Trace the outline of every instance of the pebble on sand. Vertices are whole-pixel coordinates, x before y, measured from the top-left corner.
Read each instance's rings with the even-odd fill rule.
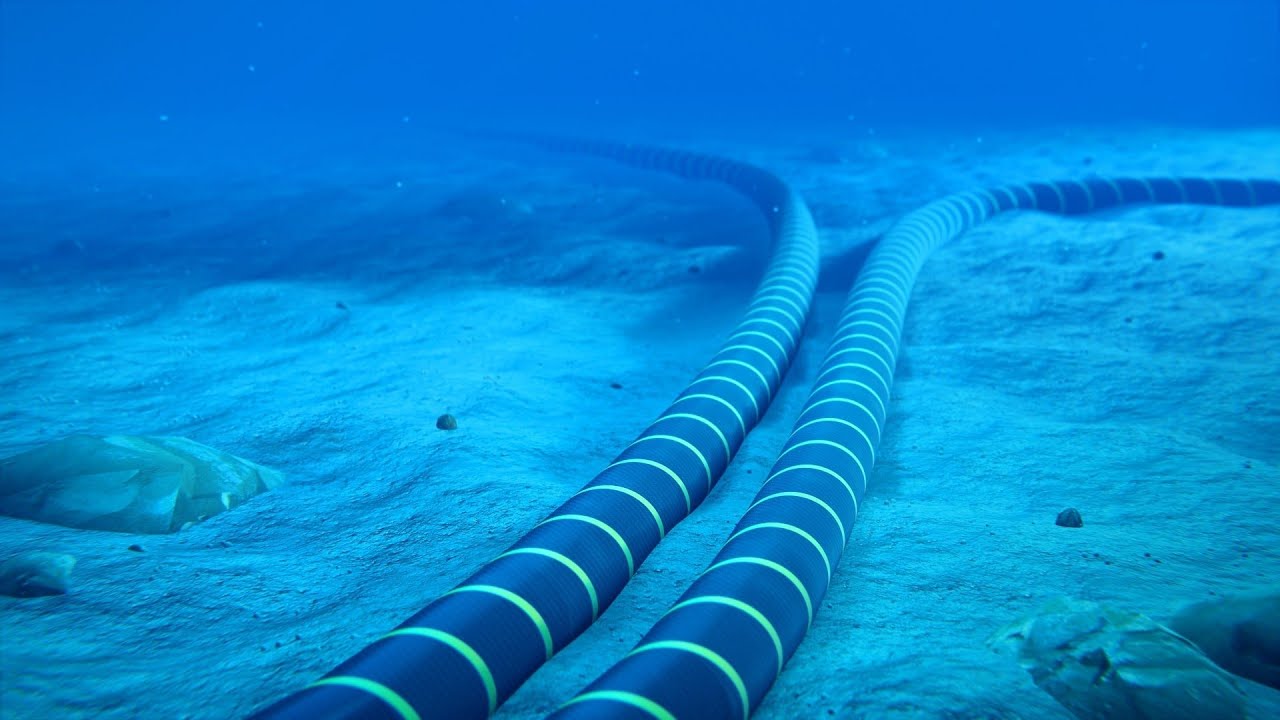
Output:
[[[1055,524],[1062,527],[1077,528],[1083,527],[1082,517],[1079,511],[1074,508],[1067,508],[1058,513]]]

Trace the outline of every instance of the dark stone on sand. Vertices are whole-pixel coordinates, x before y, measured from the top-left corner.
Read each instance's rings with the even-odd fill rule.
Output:
[[[1079,511],[1074,508],[1067,508],[1060,512],[1055,520],[1055,524],[1062,527],[1075,528],[1083,527],[1082,517]]]
[[[446,413],[439,416],[436,422],[436,427],[441,430],[453,430],[457,429],[457,422],[455,417],[450,414]]]

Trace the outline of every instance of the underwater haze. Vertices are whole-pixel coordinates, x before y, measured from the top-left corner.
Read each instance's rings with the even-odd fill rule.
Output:
[[[833,718],[1280,718],[1280,76],[1280,3],[1275,0],[866,0],[515,1],[314,3],[0,0],[0,718]]]
[[[400,138],[402,118],[431,126],[540,122],[557,129],[606,130],[620,123],[667,129],[706,128],[708,133],[760,130],[779,137],[816,124],[860,132],[874,122],[932,126],[1069,122],[1260,123],[1280,117],[1280,25],[1274,0],[1087,0],[1065,3],[939,0],[847,2],[809,0],[788,4],[751,0],[627,3],[574,1],[457,3],[380,1],[320,7],[307,3],[44,2],[9,0],[0,9],[5,123],[22,134],[6,133],[5,155],[106,154],[108,145],[135,159],[203,152],[260,154],[282,143],[364,148]]]

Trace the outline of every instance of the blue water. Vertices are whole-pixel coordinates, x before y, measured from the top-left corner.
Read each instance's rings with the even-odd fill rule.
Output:
[[[544,717],[621,659],[708,566],[760,489],[813,386],[848,290],[868,255],[902,216],[950,193],[1014,182],[1111,176],[1280,177],[1280,3],[1273,0],[988,0],[525,2],[200,3],[0,0],[0,461],[76,433],[182,436],[282,471],[288,483],[170,536],[88,530],[0,515],[0,562],[35,549],[77,558],[65,595],[0,598],[0,718],[215,718],[248,716],[316,680],[502,553],[611,462],[695,377],[740,318],[770,254],[769,228],[750,201],[722,186],[526,146],[501,134],[532,132],[684,147],[752,163],[778,174],[812,209],[822,249],[817,293],[788,378],[711,495],[664,539],[602,618],[517,689],[497,717]],[[1189,603],[1272,587],[1280,572],[1280,398],[1273,375],[1280,331],[1280,209],[1160,205],[1072,218],[1029,212],[994,219],[938,250],[922,271],[907,312],[884,434],[862,508],[811,630],[755,713],[758,718],[1071,718],[1071,712],[986,639],[1056,596],[1101,602],[1165,621]],[[1280,692],[1239,679],[1254,718],[1280,713]],[[1066,506],[1080,509],[1085,527],[1064,531],[1053,520]],[[436,429],[443,413],[457,417],[457,431]]]
[[[139,158],[265,151],[282,142],[364,150],[369,143],[395,143],[405,116],[418,125],[525,125],[531,122],[587,130],[621,122],[660,128],[713,127],[767,129],[782,135],[792,126],[893,123],[933,126],[1068,121],[1231,124],[1274,121],[1280,114],[1280,12],[1272,0],[1086,0],[1068,3],[901,1],[772,3],[735,1],[622,3],[494,2],[468,8],[451,3],[372,2],[320,10],[307,3],[226,2],[196,6],[157,2],[43,2],[11,0],[3,5],[0,84],[4,94],[5,154],[13,161],[71,153],[99,156],[110,146]]]

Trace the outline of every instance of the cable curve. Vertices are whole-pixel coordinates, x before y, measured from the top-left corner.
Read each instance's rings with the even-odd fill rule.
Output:
[[[1014,185],[949,196],[906,215],[886,234],[868,258],[849,295],[832,342],[809,397],[763,487],[710,566],[626,656],[551,716],[559,720],[590,718],[698,719],[748,717],[769,690],[810,626],[846,544],[864,494],[883,431],[906,306],[920,268],[932,250],[1000,212],[1023,209],[1074,215],[1134,203],[1190,203],[1245,207],[1280,203],[1280,182],[1269,180],[1099,179]]]
[[[764,414],[793,358],[809,312],[816,283],[819,255],[816,232],[808,209],[798,195],[773,174],[747,164],[710,155],[651,147],[581,141],[532,139],[548,149],[607,157],[631,166],[660,170],[687,178],[723,182],[749,198],[766,217],[774,245],[767,269],[743,317],[720,350],[659,418],[598,475],[505,552],[462,583],[314,683],[253,715],[259,719],[344,718],[414,720],[423,717],[486,718],[536,670],[589,626],[608,607],[663,536],[706,498],[749,432]]]

